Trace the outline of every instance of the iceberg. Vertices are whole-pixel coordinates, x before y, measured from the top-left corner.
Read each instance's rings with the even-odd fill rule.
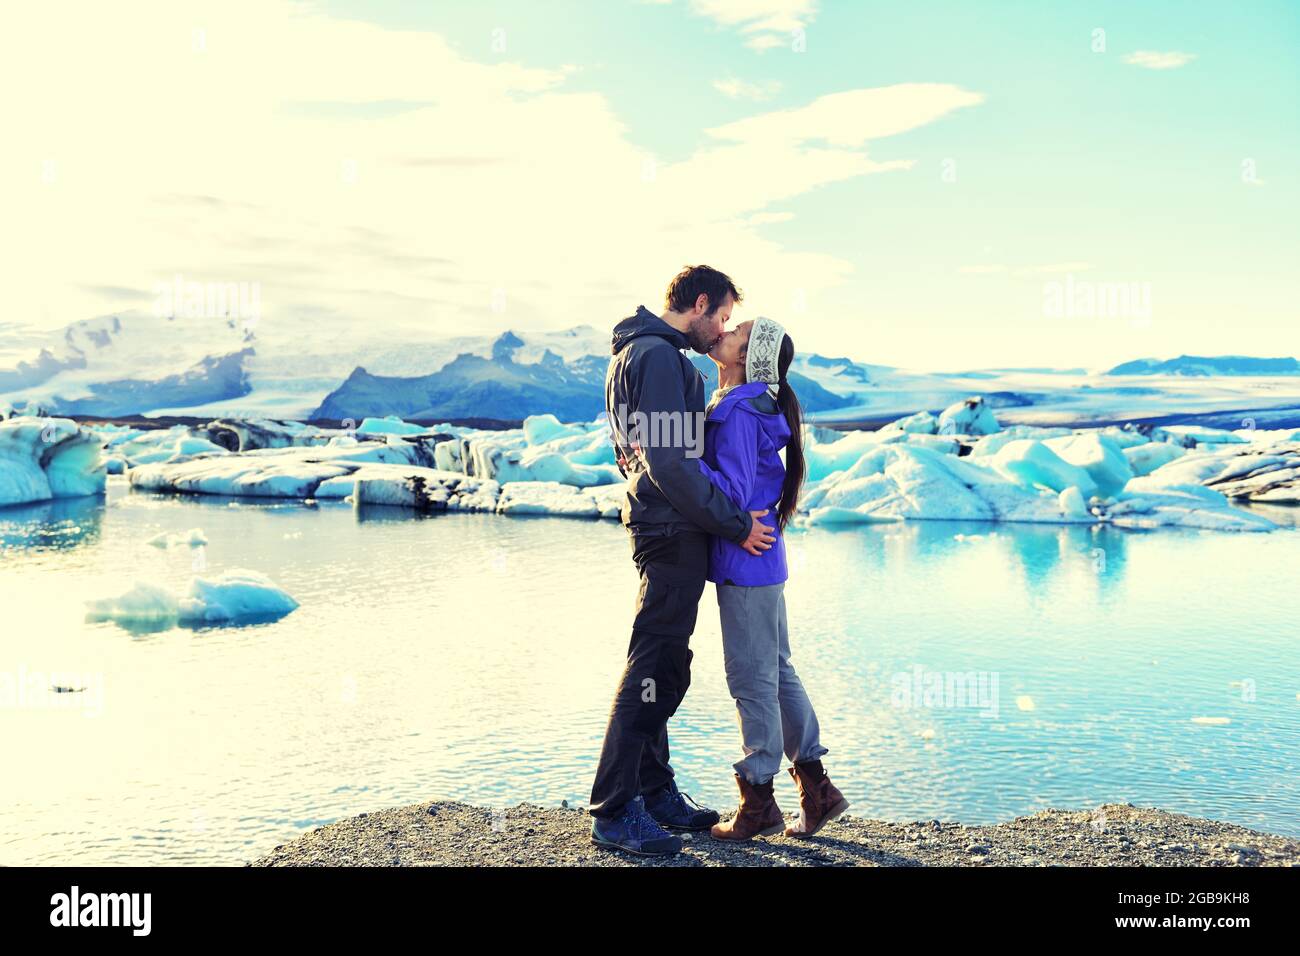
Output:
[[[1179,445],[1163,442],[1148,442],[1123,448],[1123,452],[1135,476],[1144,476],[1176,459],[1186,454],[1186,449]]]
[[[1158,427],[1152,430],[1152,440],[1169,442],[1190,448],[1206,445],[1246,443],[1246,439],[1234,432],[1195,425],[1167,425]]]
[[[957,434],[964,435],[989,435],[998,432],[1000,427],[991,409],[985,402],[982,396],[974,396],[948,406],[939,416],[937,433],[941,435]]]
[[[385,505],[427,511],[491,512],[496,510],[501,488],[499,483],[490,479],[472,478],[458,473],[385,464],[366,465],[352,475],[328,479],[318,488],[316,496],[323,499],[350,497],[354,505]]]
[[[184,532],[162,532],[145,541],[147,545],[163,549],[183,547],[199,547],[207,544],[208,540],[202,529],[196,527]]]
[[[1020,484],[1027,489],[1038,487],[1046,488],[1057,494],[1071,487],[1077,488],[1086,500],[1098,494],[1098,486],[1088,470],[1064,459],[1045,443],[1034,439],[1019,439],[1005,444],[993,458],[991,467],[1009,480]]]
[[[1036,439],[1041,441],[1050,438],[1066,436],[1072,434],[1070,429],[1063,427],[1045,427],[1022,425],[1014,425],[992,435],[982,437],[973,444],[970,454],[973,458],[989,457],[994,455],[1010,442],[1020,439]]]
[[[98,494],[104,491],[107,471],[102,452],[102,442],[98,435],[69,419],[19,416],[0,421],[0,506],[27,503],[59,498]]]
[[[366,417],[356,429],[356,434],[362,436],[385,435],[404,435],[419,434],[426,431],[425,426],[406,422],[396,415],[392,415],[381,418]]]
[[[507,483],[502,486],[501,495],[496,508],[497,513],[509,515],[537,514],[600,518],[605,517],[617,518],[622,504],[623,486],[598,486],[591,488],[577,488],[555,482],[524,481]],[[604,487],[617,490],[617,495],[602,493]]]
[[[86,620],[90,622],[113,622],[129,629],[157,629],[178,624],[190,626],[260,622],[280,618],[299,607],[299,603],[267,577],[257,572],[243,569],[231,569],[212,579],[196,577],[191,580],[185,592],[178,596],[164,588],[147,582],[138,582],[129,590],[120,596],[87,602]]]
[[[807,479],[795,527],[903,520],[969,520],[1115,524],[1134,528],[1176,526],[1225,530],[1269,530],[1276,525],[1234,507],[1230,500],[1283,504],[1300,501],[1300,430],[1227,432],[1188,426],[1077,428],[1016,425],[1000,430],[985,403],[972,399],[950,407],[939,418],[924,412],[906,416],[877,431],[840,431],[806,423],[804,430]],[[223,430],[210,442],[211,427],[144,432],[103,430],[99,435],[125,467],[132,488],[162,492],[321,499],[435,511],[473,511],[498,514],[617,518],[625,499],[625,483],[617,468],[605,418],[566,424],[553,415],[534,415],[514,429],[492,430],[442,424],[418,431],[394,418],[372,435],[262,421],[246,434],[257,447],[231,452]]]
[[[1083,468],[1095,484],[1099,496],[1109,498],[1121,491],[1134,474],[1120,445],[1107,436],[1095,433],[1087,433],[1046,439],[1042,444],[1068,463]]]

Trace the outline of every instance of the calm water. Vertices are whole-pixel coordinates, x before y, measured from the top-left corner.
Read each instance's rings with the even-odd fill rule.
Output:
[[[611,522],[477,515],[411,516],[400,511],[132,494],[116,480],[106,497],[0,511],[0,863],[243,863],[313,826],[380,807],[447,797],[486,805],[586,803],[609,700],[625,651],[637,581],[624,532]],[[1300,837],[1299,533],[1257,536],[933,522],[792,534],[788,604],[795,661],[820,713],[830,770],[858,813],[894,820],[942,818],[988,824],[1049,806],[1079,808],[1126,800]],[[190,550],[160,551],[143,543],[155,533],[204,528],[207,572],[243,566],[269,574],[301,602],[299,610],[272,625],[132,634],[113,624],[85,624],[83,600],[121,593],[137,578],[179,589],[194,572]],[[691,692],[669,729],[682,788],[720,809],[735,803],[731,766],[741,753],[722,668],[716,606],[711,587],[701,604]],[[925,705],[902,694],[917,676],[982,674],[984,696]],[[793,786],[782,776],[777,797],[794,810]],[[51,682],[85,686],[81,693],[53,693]]]

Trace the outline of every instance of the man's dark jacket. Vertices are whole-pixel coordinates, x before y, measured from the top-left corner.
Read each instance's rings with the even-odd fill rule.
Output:
[[[623,524],[637,534],[660,534],[680,530],[700,530],[740,544],[748,538],[753,519],[705,477],[697,457],[687,457],[702,450],[705,379],[681,350],[689,347],[687,337],[641,305],[635,314],[619,322],[613,330],[612,355],[605,381],[606,405],[616,447],[626,460],[627,496],[621,515]],[[673,413],[675,435],[691,437],[690,443],[676,442],[669,448],[650,440],[638,452],[629,446],[632,435],[622,433],[622,421],[631,429],[633,413]],[[645,423],[643,437],[661,436],[669,430]]]

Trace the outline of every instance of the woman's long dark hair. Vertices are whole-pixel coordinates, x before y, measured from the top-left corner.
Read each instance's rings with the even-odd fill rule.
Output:
[[[778,360],[779,382],[777,403],[790,429],[791,436],[785,450],[785,474],[777,515],[780,527],[783,531],[787,522],[795,513],[799,495],[806,473],[806,465],[803,452],[801,408],[797,396],[787,380],[787,373],[795,353],[793,341],[787,333],[782,340]]]

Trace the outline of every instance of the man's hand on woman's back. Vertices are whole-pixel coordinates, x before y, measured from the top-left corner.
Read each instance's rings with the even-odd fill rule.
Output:
[[[760,555],[771,547],[775,541],[775,537],[771,533],[775,528],[763,524],[757,519],[767,514],[769,509],[749,512],[753,519],[749,535],[740,546],[752,555]]]

